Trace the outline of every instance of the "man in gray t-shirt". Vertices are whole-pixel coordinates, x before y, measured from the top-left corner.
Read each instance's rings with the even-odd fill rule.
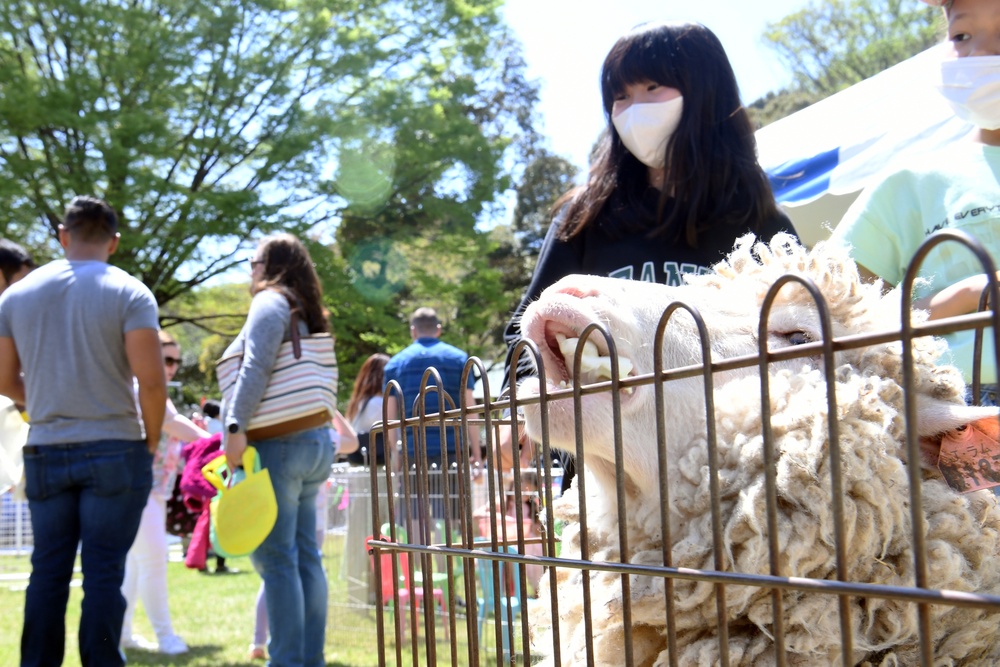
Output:
[[[152,454],[158,443],[167,397],[159,340],[156,300],[143,284],[106,262],[118,246],[117,215],[104,201],[79,196],[70,203],[58,237],[67,257],[37,269],[0,295],[0,393],[25,406],[31,425],[24,451],[26,487],[34,539],[32,571],[26,594],[20,666],[61,665],[64,656],[65,616],[71,576],[79,544],[84,596],[79,632],[81,663],[113,666],[125,664],[119,647],[125,604],[121,589],[126,555],[134,539],[151,485]],[[138,383],[141,425],[133,394],[133,376]]]

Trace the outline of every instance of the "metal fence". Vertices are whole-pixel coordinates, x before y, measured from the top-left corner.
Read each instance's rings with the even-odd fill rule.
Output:
[[[454,660],[438,654],[433,660],[461,665],[497,664],[504,649],[489,647],[477,652],[481,662],[469,660],[469,642],[479,642],[480,630],[476,597],[481,588],[474,560],[467,569],[463,560],[445,553],[448,544],[457,549],[467,537],[473,542],[492,542],[492,529],[497,528],[497,542],[517,543],[518,523],[527,553],[541,555],[540,524],[527,508],[538,508],[545,497],[558,497],[562,472],[558,464],[547,469],[526,466],[517,473],[540,483],[531,490],[525,487],[520,496],[524,503],[520,517],[516,516],[513,471],[493,479],[494,503],[489,500],[491,484],[484,473],[468,476],[469,483],[460,490],[458,464],[450,464],[447,472],[435,467],[419,473],[415,464],[404,474],[384,468],[336,467],[330,481],[326,552],[330,591],[329,624],[356,627],[356,645],[394,651],[397,646],[408,662],[422,651],[412,643],[418,639],[423,647],[426,623],[432,636],[454,648]],[[398,549],[423,551],[412,557],[382,559],[381,555],[390,553],[371,546],[391,543]],[[542,575],[541,565],[528,567],[525,593],[532,594]],[[383,585],[380,573],[391,576],[383,566],[392,561],[397,586]],[[392,642],[394,618],[400,621],[398,642]],[[483,624],[482,633],[494,637],[493,627]],[[425,616],[424,594],[431,611]],[[441,545],[423,550],[421,544]]]
[[[0,497],[0,555],[23,555],[29,553],[33,543],[33,538],[26,501],[17,499],[10,493],[2,493]],[[4,569],[0,567],[0,573]]]
[[[652,371],[626,373],[615,360],[609,379],[580,381],[586,337],[614,358],[616,346],[628,344],[607,320],[584,327],[575,355],[560,363],[551,331],[529,343],[543,377],[569,380],[563,387],[408,420],[416,433],[426,428],[485,429],[487,470],[478,473],[461,453],[456,462],[459,505],[446,506],[437,531],[421,463],[405,485],[386,473],[373,476],[373,489],[401,489],[385,508],[372,508],[377,603],[393,610],[378,621],[379,664],[728,665],[1000,665],[1000,508],[989,490],[960,495],[946,488],[941,474],[922,457],[918,389],[942,397],[946,382],[938,371],[920,367],[930,335],[995,326],[999,317],[990,311],[932,322],[914,321],[906,308],[895,330],[851,330],[826,300],[828,290],[854,303],[858,292],[802,261],[795,272],[773,282],[760,307],[759,353],[691,365],[671,367],[663,336],[682,310],[698,321],[697,304],[670,305],[658,321],[632,323],[631,336],[647,336]],[[502,472],[495,454],[502,427],[523,428],[500,414],[528,408],[538,443],[534,469],[542,474],[538,526],[524,524],[525,475],[519,466]],[[767,324],[791,289],[823,335],[773,351]],[[594,466],[560,500],[552,485],[553,431],[570,423],[558,442],[574,444],[578,467]],[[933,237],[917,256],[897,298],[909,304],[918,264],[933,245],[945,239],[972,247],[990,277],[996,270],[982,248],[958,234]],[[691,396],[703,407],[690,415],[703,429],[683,453],[670,439],[688,426],[672,401],[689,402]],[[795,424],[781,410],[781,402],[805,401],[816,399]],[[641,467],[657,481],[651,492],[636,496],[633,472]],[[756,405],[758,423],[719,404],[722,399]],[[594,396],[605,396],[608,420],[602,431],[593,423]],[[388,536],[377,537],[382,522],[403,512],[407,539],[390,523]],[[478,514],[469,494],[481,477],[486,488],[486,506]],[[595,430],[608,433],[612,457],[594,455]],[[646,461],[636,461],[632,438],[655,444]],[[714,333],[700,320],[691,335],[703,345]],[[795,449],[796,437],[817,445],[808,457]],[[443,606],[428,572],[442,574]],[[502,500],[507,489],[514,495],[512,522]],[[885,533],[880,543],[866,526],[875,521]],[[876,469],[887,477],[877,485],[868,480]],[[953,423],[944,438],[968,430]],[[543,572],[533,583],[529,567]],[[417,582],[407,569],[425,572]]]
[[[417,442],[415,462],[404,447],[389,453],[389,466],[370,471],[375,494],[384,501],[371,509],[369,550],[373,574],[369,600],[386,614],[376,616],[379,661],[409,665],[412,661],[461,665],[499,664],[513,659],[523,644],[513,631],[527,600],[536,596],[543,576],[542,557],[554,555],[559,544],[543,519],[561,493],[563,472],[560,459],[526,441],[524,450],[511,452],[507,461],[501,464],[498,445],[508,428],[516,444],[524,424],[497,413],[487,420],[467,412],[464,428],[479,428],[483,436],[484,465],[476,465],[461,450],[448,465],[448,475],[434,467],[427,469]],[[416,433],[442,425],[439,415],[415,419]],[[461,416],[447,415],[443,422],[445,429],[462,424]],[[406,474],[392,472],[392,462],[407,470]],[[529,562],[512,563],[520,555]]]

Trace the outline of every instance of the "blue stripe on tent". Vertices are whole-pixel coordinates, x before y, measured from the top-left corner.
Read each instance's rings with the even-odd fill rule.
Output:
[[[788,162],[767,172],[775,198],[780,203],[792,203],[807,200],[822,194],[829,189],[830,175],[839,162],[839,148],[804,159]]]

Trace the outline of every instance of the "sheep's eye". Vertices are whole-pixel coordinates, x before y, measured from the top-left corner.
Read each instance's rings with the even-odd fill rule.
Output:
[[[805,344],[811,342],[811,337],[807,333],[800,331],[793,332],[790,332],[787,336],[789,344],[795,346]]]

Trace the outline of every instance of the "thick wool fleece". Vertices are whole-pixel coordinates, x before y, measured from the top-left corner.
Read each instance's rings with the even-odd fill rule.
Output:
[[[829,386],[818,364],[800,361],[769,373],[770,417],[776,455],[777,526],[780,576],[837,579],[833,505],[842,499],[846,581],[895,586],[914,586],[914,572],[901,349],[897,342],[839,353],[833,381]],[[723,571],[770,575],[760,379],[750,375],[716,385],[715,397]],[[828,301],[835,331],[886,331],[899,326],[898,293],[882,297],[876,288],[860,285],[853,265],[841,253],[821,246],[810,253],[796,246],[752,244],[746,239],[714,275],[692,280],[759,304],[775,278],[792,270],[811,277]],[[925,469],[921,482],[929,581],[932,588],[1000,595],[1000,510],[991,491],[959,495],[948,487],[936,471]],[[717,570],[713,549],[710,480],[705,418],[702,411],[687,443],[670,444],[669,451],[684,453],[669,462],[670,563],[672,567]],[[596,665],[622,665],[624,635],[621,575],[598,569],[589,571],[591,628],[585,625],[582,569],[557,569],[560,664],[586,665],[586,639],[592,637]],[[848,597],[853,645],[852,665],[884,666],[919,664],[916,604],[879,598]],[[783,594],[785,646],[788,665],[840,665],[841,639],[839,600],[835,595],[786,589]],[[930,607],[934,665],[1000,665],[1000,613],[941,604]],[[723,590],[730,665],[772,665],[776,661],[771,590],[754,586],[728,584]],[[677,578],[672,581],[678,665],[719,665],[719,625],[715,584]],[[631,576],[632,644],[636,665],[667,665],[667,579],[655,576]],[[659,497],[628,495],[627,504],[628,563],[664,566]],[[587,474],[588,557],[595,562],[620,562],[618,516],[599,477]],[[947,405],[961,406],[964,387],[958,371],[935,365],[941,347],[927,338],[915,340],[916,397]],[[534,650],[554,664],[549,575],[530,608]],[[575,488],[556,501],[556,516],[564,522],[561,557],[572,559],[581,557],[580,500]],[[836,398],[842,489],[831,490],[828,393],[832,389]],[[815,307],[804,289],[786,289],[777,303],[789,313],[800,307],[803,317],[815,317]]]

